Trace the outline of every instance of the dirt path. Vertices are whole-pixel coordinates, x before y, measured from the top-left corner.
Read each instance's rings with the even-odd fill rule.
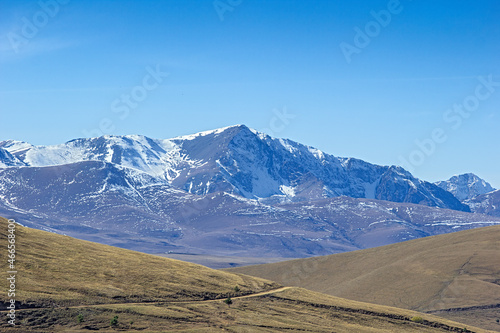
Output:
[[[98,307],[102,306],[125,305],[133,306],[136,305],[145,305],[163,303],[172,303],[172,304],[200,302],[217,302],[224,301],[224,299],[211,299],[207,300],[198,300],[174,301],[157,301],[149,302],[127,303],[112,303],[100,304],[82,305],[70,306],[66,308],[75,308]],[[294,287],[279,287],[281,288],[274,289],[253,294],[231,297],[233,300],[237,299],[241,299],[261,296],[280,292]],[[16,309],[16,311],[30,310],[49,309],[56,309],[52,307],[34,307],[32,308]],[[7,310],[2,310],[1,312],[7,312]]]
[[[294,288],[289,286],[287,287],[283,287],[276,289],[271,290],[258,293],[234,297],[231,299],[240,299],[245,298],[256,297],[271,294],[276,293],[289,289]]]

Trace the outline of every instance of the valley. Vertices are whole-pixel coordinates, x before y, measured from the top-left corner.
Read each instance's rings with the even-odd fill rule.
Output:
[[[17,327],[11,329],[5,320],[0,325],[0,332],[62,332],[86,332],[94,330],[105,332],[127,331],[168,332],[180,331],[194,332],[245,331],[259,332],[306,331],[315,332],[380,332],[488,332],[483,329],[412,311],[342,299],[295,287],[284,287],[271,281],[239,274],[217,271],[202,266],[79,240],[43,231],[16,226],[17,271],[20,278],[16,296],[17,306],[16,313]],[[0,219],[0,247],[6,248],[6,219]],[[6,300],[2,293],[2,305]],[[232,301],[228,305],[228,296]]]
[[[41,332],[140,330],[154,331],[263,331],[304,330],[329,333],[334,326],[338,332],[414,332],[469,331],[497,330],[496,315],[500,297],[498,264],[500,219],[496,211],[497,190],[471,173],[433,184],[416,178],[400,167],[375,165],[358,159],[337,157],[290,140],[273,138],[241,124],[163,141],[135,135],[77,139],[57,146],[33,146],[22,141],[0,141],[0,215],[19,221],[18,264],[21,278],[16,279],[18,318],[26,331]],[[5,323],[1,330],[10,331]]]

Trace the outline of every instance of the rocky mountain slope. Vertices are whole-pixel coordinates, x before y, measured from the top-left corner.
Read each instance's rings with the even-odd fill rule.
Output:
[[[494,190],[496,191],[489,192],[485,194],[480,195],[470,200],[465,201],[471,208],[473,212],[478,213],[487,214],[493,216],[500,217],[500,190]]]
[[[186,192],[143,172],[106,162],[87,161],[58,166],[10,168],[0,169],[0,214],[16,219],[24,225],[65,234],[84,239],[147,252],[167,252],[221,255],[299,257],[334,253],[393,243],[414,238],[500,223],[500,218],[420,205],[368,199],[352,198],[344,196],[304,202],[265,203],[233,194],[221,192],[198,195]]]
[[[451,193],[458,199],[463,202],[463,201],[470,200],[478,196],[495,190],[490,184],[476,175],[471,173],[465,173],[467,174],[456,175],[452,177],[446,181],[441,181],[434,183],[438,186],[447,191]]]

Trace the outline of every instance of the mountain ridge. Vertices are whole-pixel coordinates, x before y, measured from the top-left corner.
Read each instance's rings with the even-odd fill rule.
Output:
[[[407,202],[470,212],[469,207],[431,183],[419,180],[400,167],[378,166],[358,159],[337,157],[287,139],[276,139],[242,125],[237,125],[185,136],[160,140],[137,135],[119,136],[105,136],[88,139],[76,139],[60,145],[50,146],[33,146],[23,142],[3,141],[0,146],[27,166],[52,166],[91,160],[103,161],[139,170],[161,179],[187,192],[202,195],[223,191],[236,194],[248,198],[274,202],[287,201],[307,201],[343,195],[358,198],[369,198],[399,202]]]
[[[494,216],[493,208],[469,213],[469,208],[450,193],[433,184],[417,179],[401,167],[376,165],[354,158],[340,158],[290,140],[275,138],[240,125],[169,139],[159,140],[137,135],[125,136],[106,136],[88,139],[76,139],[57,146],[36,146],[12,140],[0,142],[6,161],[18,160],[23,166],[0,167],[0,214],[14,218],[27,226],[70,235],[78,238],[145,252],[211,255],[219,256],[306,257],[356,250],[433,235],[500,223],[500,217],[481,215],[480,211]]]

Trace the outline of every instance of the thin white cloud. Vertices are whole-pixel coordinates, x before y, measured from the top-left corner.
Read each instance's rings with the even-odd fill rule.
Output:
[[[42,38],[40,37],[29,40],[25,43],[17,47],[17,53],[14,45],[9,42],[8,38],[4,35],[0,43],[0,62],[10,62],[23,60],[43,54],[54,52],[77,46],[77,43],[73,41],[68,41],[52,38]]]

